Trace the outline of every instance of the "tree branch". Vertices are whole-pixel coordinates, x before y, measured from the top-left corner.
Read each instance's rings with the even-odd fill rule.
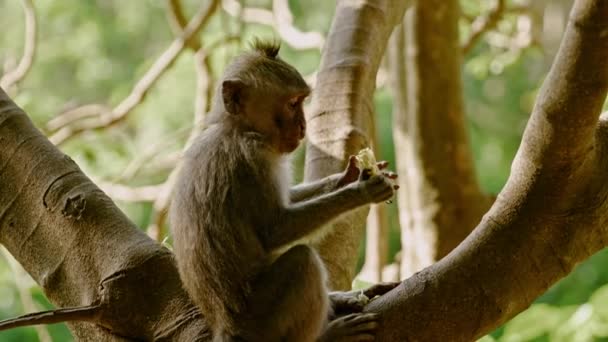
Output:
[[[0,249],[4,257],[7,261],[15,279],[15,284],[17,287],[19,296],[24,310],[26,311],[35,311],[39,310],[30,291],[30,289],[32,282],[30,277],[9,252],[1,246]],[[46,326],[37,326],[35,329],[38,336],[39,342],[52,342],[52,338]]]
[[[462,45],[462,54],[465,55],[471,51],[471,50],[482,36],[488,31],[494,28],[502,17],[505,11],[506,4],[506,0],[496,0],[496,6],[486,15],[478,17],[471,25],[471,32],[467,38]]]
[[[115,124],[125,119],[128,114],[139,104],[143,101],[151,88],[169,68],[186,47],[188,42],[206,25],[219,4],[219,0],[210,0],[206,5],[201,7],[179,37],[175,39],[144,75],[136,84],[129,95],[120,103],[109,112],[99,112],[97,116],[71,122],[60,128],[48,138],[55,144],[59,145],[72,138],[86,131],[107,127]]]
[[[52,324],[71,321],[90,322],[97,320],[101,313],[101,306],[97,305],[92,305],[92,306],[58,309],[46,311],[27,314],[19,317],[0,321],[0,331],[21,327],[33,325],[48,324]]]
[[[163,190],[164,184],[141,186],[134,187],[115,183],[99,181],[97,183],[104,192],[114,200],[129,202],[153,202],[157,198],[159,193]]]
[[[37,22],[36,11],[32,0],[22,0],[22,5],[24,10],[25,18],[24,50],[23,55],[17,66],[14,69],[7,72],[0,78],[0,87],[9,90],[24,78],[31,69],[36,54],[37,38]]]
[[[608,185],[605,178],[606,161],[599,158],[606,150],[595,143],[598,119],[608,88],[608,2],[601,0],[578,0],[575,4],[559,53],[537,99],[537,103],[527,127],[508,182],[492,207],[472,234],[448,256],[403,282],[399,288],[371,303],[367,309],[382,314],[383,328],[376,341],[470,341],[479,338],[525,309],[551,285],[569,273],[574,266],[608,244],[605,237],[608,232]]]
[[[243,7],[237,0],[222,0],[222,7],[228,14],[234,17],[240,17],[244,22],[266,25],[273,27],[279,35],[281,39],[293,48],[298,50],[309,49],[316,49],[321,50],[325,41],[324,35],[317,31],[304,32],[293,26],[293,16],[289,8],[288,0],[274,0],[272,6],[273,10],[269,11],[264,9]]]
[[[187,26],[188,22],[183,12],[183,8],[180,0],[167,0],[167,14],[169,18],[169,22],[174,35],[178,36],[183,34],[184,28]],[[194,51],[198,51],[201,47],[201,42],[193,36],[190,40],[187,41],[187,46]]]
[[[0,153],[0,241],[44,290],[50,301],[59,307],[78,307],[100,302],[103,306],[100,315],[92,324],[71,323],[70,328],[76,339],[102,341],[126,341],[125,337],[138,340],[163,340],[192,341],[209,339],[209,332],[203,319],[184,291],[171,253],[150,239],[127,219],[105,194],[86,177],[71,159],[63,154],[40,133],[21,109],[19,109],[0,88],[0,135],[3,146]]]
[[[311,109],[307,114],[307,135],[305,181],[312,181],[343,170],[349,155],[355,154],[362,148],[368,146],[373,109],[372,100],[375,88],[376,76],[386,43],[394,27],[401,19],[410,1],[369,0],[344,0],[339,1],[324,50],[311,103]],[[368,212],[368,206],[345,215],[339,220],[333,222],[330,232],[319,242],[315,243],[328,270],[330,277],[330,289],[335,290],[350,289],[354,274],[358,248],[364,234],[364,222]]]

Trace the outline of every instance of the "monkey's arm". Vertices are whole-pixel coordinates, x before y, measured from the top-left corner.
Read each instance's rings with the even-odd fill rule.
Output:
[[[343,174],[339,173],[337,174],[331,175],[322,179],[308,183],[302,183],[292,187],[289,194],[291,203],[299,202],[310,199],[319,195],[327,193],[337,189],[339,181]]]
[[[355,182],[329,193],[304,201],[293,203],[285,207],[280,207],[276,209],[275,221],[266,225],[260,235],[261,240],[267,250],[276,250],[310,235],[329,221],[346,212],[368,203],[385,201],[393,195],[393,186],[389,179],[383,176],[374,176],[368,180]]]
[[[290,201],[293,203],[307,200],[320,195],[331,192],[340,188],[357,180],[360,173],[355,156],[350,156],[346,169],[343,172],[334,174],[319,180],[309,183],[303,183],[293,187],[290,190]],[[387,162],[382,162],[381,166],[379,162],[379,167],[386,167]]]

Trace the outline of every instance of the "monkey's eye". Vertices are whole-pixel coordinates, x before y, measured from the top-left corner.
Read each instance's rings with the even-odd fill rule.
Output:
[[[288,101],[288,106],[292,109],[297,109],[300,103],[300,99],[298,98],[293,98]]]

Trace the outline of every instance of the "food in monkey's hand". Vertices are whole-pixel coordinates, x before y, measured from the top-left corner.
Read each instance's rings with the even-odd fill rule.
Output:
[[[355,156],[360,169],[363,174],[363,179],[367,179],[370,177],[380,174],[380,169],[378,168],[376,159],[373,151],[368,147],[359,151],[357,155]],[[390,199],[384,202],[391,205],[392,201]]]
[[[379,174],[380,172],[379,168],[378,168],[376,159],[372,150],[368,147],[359,151],[356,157],[357,161],[362,172],[365,171],[367,176],[371,177]]]

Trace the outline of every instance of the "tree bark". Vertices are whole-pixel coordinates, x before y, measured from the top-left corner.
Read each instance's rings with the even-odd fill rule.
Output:
[[[155,243],[133,225],[102,191],[90,181],[70,158],[59,151],[33,125],[25,113],[10,100],[4,91],[0,89],[0,201],[0,241],[43,289],[49,300],[59,307],[70,307],[100,304],[102,308],[93,323],[71,323],[70,327],[76,338],[87,341],[124,341],[133,339],[191,341],[207,336],[205,324],[182,287],[171,252]]]
[[[608,189],[605,179],[608,165],[606,157],[608,122],[598,120],[608,88],[608,2],[601,0],[578,0],[575,5],[558,54],[551,70],[542,87],[512,168],[512,174],[493,206],[470,236],[444,259],[409,278],[394,291],[371,303],[367,310],[382,313],[383,328],[376,341],[471,341],[484,335],[526,308],[551,285],[569,273],[574,266],[605,246],[608,220]]]
[[[308,125],[305,176],[305,181],[311,181],[343,170],[350,155],[356,154],[359,150],[370,145],[370,130],[373,113],[373,98],[376,74],[388,39],[393,28],[401,19],[409,1],[369,0],[342,0],[338,2],[335,16],[323,51],[321,63],[312,100],[312,109],[307,117]],[[328,269],[330,288],[337,290],[350,289],[355,273],[358,249],[364,234],[364,222],[370,207],[366,207],[350,213],[332,224],[331,232],[320,241],[316,245]]]

